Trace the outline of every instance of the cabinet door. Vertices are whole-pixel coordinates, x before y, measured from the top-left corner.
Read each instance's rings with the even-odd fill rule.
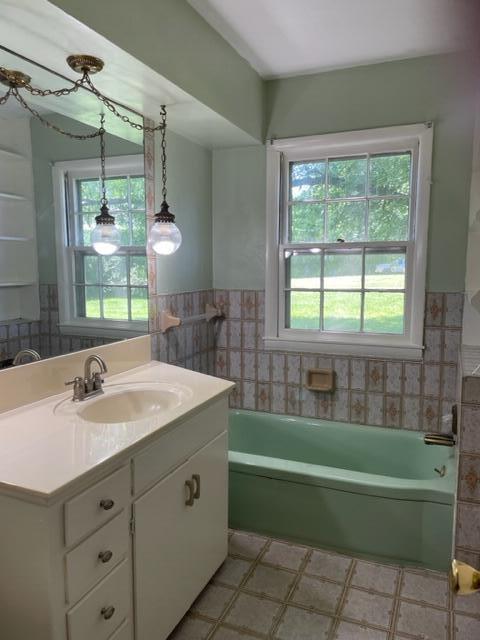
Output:
[[[227,436],[226,431],[203,448],[185,463],[134,503],[135,529],[134,545],[135,563],[136,640],[164,640],[176,625],[226,556],[227,552],[227,515],[228,475]],[[186,484],[187,480],[198,496],[191,505],[186,504],[191,492]]]

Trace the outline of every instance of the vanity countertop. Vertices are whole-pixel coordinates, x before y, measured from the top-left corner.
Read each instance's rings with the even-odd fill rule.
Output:
[[[105,394],[79,403],[71,402],[72,390],[0,414],[0,491],[20,498],[46,503],[54,499],[73,483],[95,473],[144,447],[163,430],[167,430],[204,406],[230,392],[234,385],[229,381],[202,374],[156,361],[152,361],[147,364],[107,378],[104,386]],[[160,383],[176,386],[186,391],[180,405],[162,410],[153,416],[130,422],[112,423],[89,422],[78,415],[78,411],[97,400],[122,389],[137,388]]]

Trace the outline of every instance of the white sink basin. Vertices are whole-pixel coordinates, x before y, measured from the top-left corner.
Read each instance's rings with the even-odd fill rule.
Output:
[[[71,415],[75,414],[83,420],[92,423],[112,424],[134,422],[148,418],[152,418],[181,405],[185,398],[189,397],[191,393],[190,389],[163,383],[154,384],[142,383],[128,386],[123,384],[104,386],[104,394],[75,404],[70,400],[63,400],[54,410],[55,414]]]
[[[115,394],[102,396],[88,404],[78,412],[79,416],[88,422],[105,423],[131,422],[154,416],[163,411],[177,407],[181,404],[181,396],[173,390],[131,390]]]

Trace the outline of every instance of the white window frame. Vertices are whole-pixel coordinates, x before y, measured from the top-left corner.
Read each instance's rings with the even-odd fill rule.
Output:
[[[420,359],[423,353],[423,339],[429,208],[430,200],[433,123],[424,123],[316,136],[273,140],[267,147],[267,220],[265,349],[355,355]],[[412,174],[410,220],[410,238],[408,242],[391,242],[396,246],[406,246],[405,333],[401,335],[375,333],[327,332],[285,328],[284,300],[283,245],[287,240],[285,220],[287,215],[288,189],[288,168],[290,162],[336,156],[340,157],[410,150],[412,157]],[[309,243],[299,243],[297,248],[308,249]],[[352,248],[359,245],[345,242],[342,246]],[[317,248],[319,242],[310,244]],[[389,244],[382,242],[380,246]]]
[[[52,172],[54,199],[57,268],[59,315],[59,327],[62,334],[117,338],[128,338],[148,333],[148,321],[128,321],[86,318],[78,318],[75,314],[73,259],[74,246],[68,244],[67,202],[75,202],[76,195],[74,189],[75,180],[99,177],[101,170],[99,157],[91,159],[59,162],[53,165]],[[144,175],[144,155],[136,154],[108,158],[106,166],[106,177],[114,177],[124,173]]]

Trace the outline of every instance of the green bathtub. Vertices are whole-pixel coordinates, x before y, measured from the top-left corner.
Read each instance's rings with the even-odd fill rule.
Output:
[[[230,413],[230,484],[229,520],[232,527],[388,562],[447,570],[451,559],[456,477],[456,453],[454,448],[425,445],[421,433],[238,410]],[[444,468],[442,477],[435,470]]]

